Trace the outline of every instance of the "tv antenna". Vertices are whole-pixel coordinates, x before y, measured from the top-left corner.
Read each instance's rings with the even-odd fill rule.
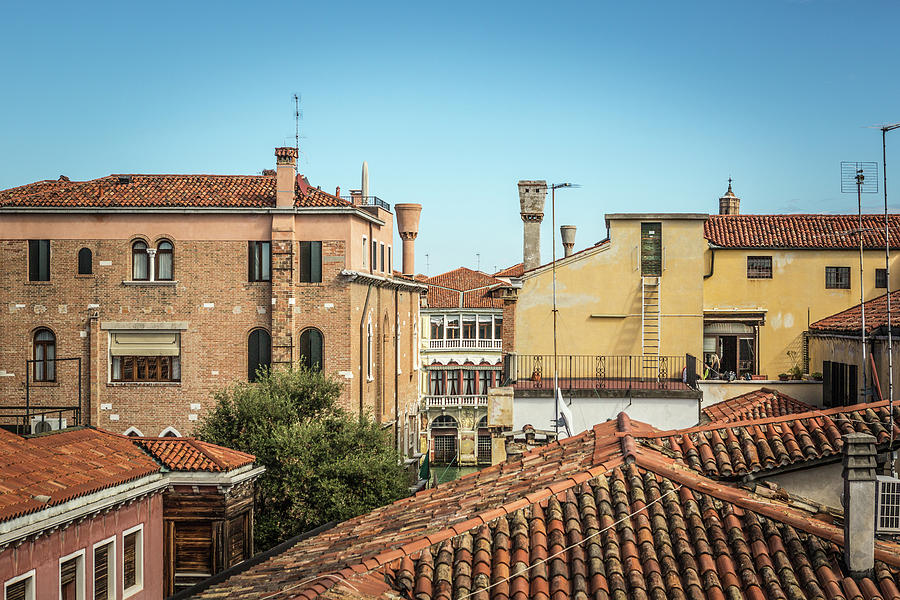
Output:
[[[862,364],[864,402],[868,402],[866,337],[864,271],[863,262],[864,240],[865,231],[862,222],[861,197],[862,193],[878,193],[878,169],[877,162],[859,162],[841,161],[841,193],[849,193],[856,192],[858,199],[858,228],[857,235],[859,242],[859,267],[860,289],[861,325]]]
[[[300,118],[299,99],[299,95],[295,93],[293,96],[295,107],[294,113],[295,123],[295,147],[299,157],[299,122]]]
[[[480,253],[476,253],[476,271],[480,271]]]

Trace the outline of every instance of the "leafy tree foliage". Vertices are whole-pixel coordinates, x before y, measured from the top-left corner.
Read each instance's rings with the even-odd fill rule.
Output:
[[[340,381],[298,365],[294,369],[264,372],[255,383],[238,383],[217,393],[215,407],[203,420],[196,433],[200,439],[253,454],[266,471],[257,482],[255,541],[259,550],[265,549],[319,525],[335,520],[344,520],[405,496],[408,481],[388,433],[370,418],[359,419],[337,408],[336,403],[342,388]]]

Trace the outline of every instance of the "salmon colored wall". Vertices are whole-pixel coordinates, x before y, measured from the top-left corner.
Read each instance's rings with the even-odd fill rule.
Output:
[[[163,559],[162,495],[157,493],[143,499],[57,530],[28,541],[16,547],[7,547],[0,552],[0,589],[7,580],[34,569],[35,599],[59,599],[59,559],[83,549],[84,553],[84,570],[85,598],[93,598],[93,545],[115,535],[116,598],[122,598],[123,566],[123,531],[143,523],[143,590],[128,597],[135,600],[157,600],[163,597]]]

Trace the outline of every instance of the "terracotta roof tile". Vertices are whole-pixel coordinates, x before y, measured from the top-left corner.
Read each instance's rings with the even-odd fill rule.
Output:
[[[795,215],[710,215],[704,226],[706,240],[718,246],[732,248],[853,249],[859,247],[859,239],[855,233],[859,228],[858,215],[799,214]],[[884,215],[863,215],[864,244],[867,249],[884,249]],[[892,244],[900,244],[900,215],[889,215]]]
[[[524,273],[524,263],[520,262],[520,263],[511,266],[501,270],[493,274],[494,277],[501,277],[505,278],[512,277],[521,277]]]
[[[165,437],[161,438],[132,438],[137,445],[142,448],[167,468],[174,471],[193,471],[226,472],[250,464],[255,460],[254,456],[249,454],[190,438],[182,438]]]
[[[156,175],[134,174],[114,175],[79,182],[61,181],[44,181],[0,191],[0,208],[33,207],[62,208],[66,207],[113,208],[187,207],[198,208],[266,208],[275,206],[275,175],[190,175],[168,174]],[[299,183],[303,176],[298,176],[295,192],[295,207],[350,207],[350,203],[324,191]]]
[[[503,308],[503,300],[493,295],[498,288],[508,286],[508,284],[492,276],[482,272],[461,267],[451,271],[422,280],[428,287],[427,298],[428,308]]]
[[[460,598],[498,599],[557,598],[651,599],[754,598],[856,597],[860,590],[895,595],[900,557],[900,545],[877,541],[875,576],[854,578],[840,569],[843,530],[789,505],[713,480],[645,444],[621,444],[620,439],[636,434],[674,436],[626,419],[607,423],[559,443],[533,450],[523,456],[349,520],[199,594],[199,598],[278,598],[326,596],[367,598],[408,597],[420,600]],[[577,475],[595,469],[594,456],[618,452],[620,457],[587,481]],[[627,463],[621,457],[623,445],[635,448]]]
[[[71,428],[64,431],[24,438],[0,429],[0,522],[27,514],[160,471],[159,466],[126,437],[89,428]],[[48,503],[37,502],[34,497],[44,495],[51,497]]]
[[[862,305],[858,304],[850,308],[812,323],[808,328],[813,332],[826,333],[830,332],[841,333],[860,334],[862,319]],[[868,334],[887,326],[887,293],[865,302],[866,330]],[[891,293],[891,301],[892,307],[900,306],[900,290]],[[900,315],[897,310],[892,310],[892,326],[900,326]]]
[[[764,388],[756,390],[719,402],[703,408],[702,413],[712,422],[741,421],[783,416],[795,413],[807,412],[816,408],[775,390]]]

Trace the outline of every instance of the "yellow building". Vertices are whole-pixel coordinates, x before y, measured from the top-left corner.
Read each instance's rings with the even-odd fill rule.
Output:
[[[775,378],[795,365],[804,371],[808,364],[803,338],[809,324],[860,302],[859,227],[857,215],[740,215],[740,200],[729,189],[719,201],[719,214],[607,214],[608,239],[581,251],[556,260],[558,353],[566,355],[668,357],[668,369],[681,368],[678,358],[689,354],[718,366],[718,371]],[[516,350],[519,355],[553,354],[552,263],[528,268],[527,258],[516,313]],[[863,297],[867,300],[885,293],[884,216],[863,214]],[[890,216],[892,247],[900,247],[900,217]],[[892,288],[897,287],[900,271],[892,260]]]

